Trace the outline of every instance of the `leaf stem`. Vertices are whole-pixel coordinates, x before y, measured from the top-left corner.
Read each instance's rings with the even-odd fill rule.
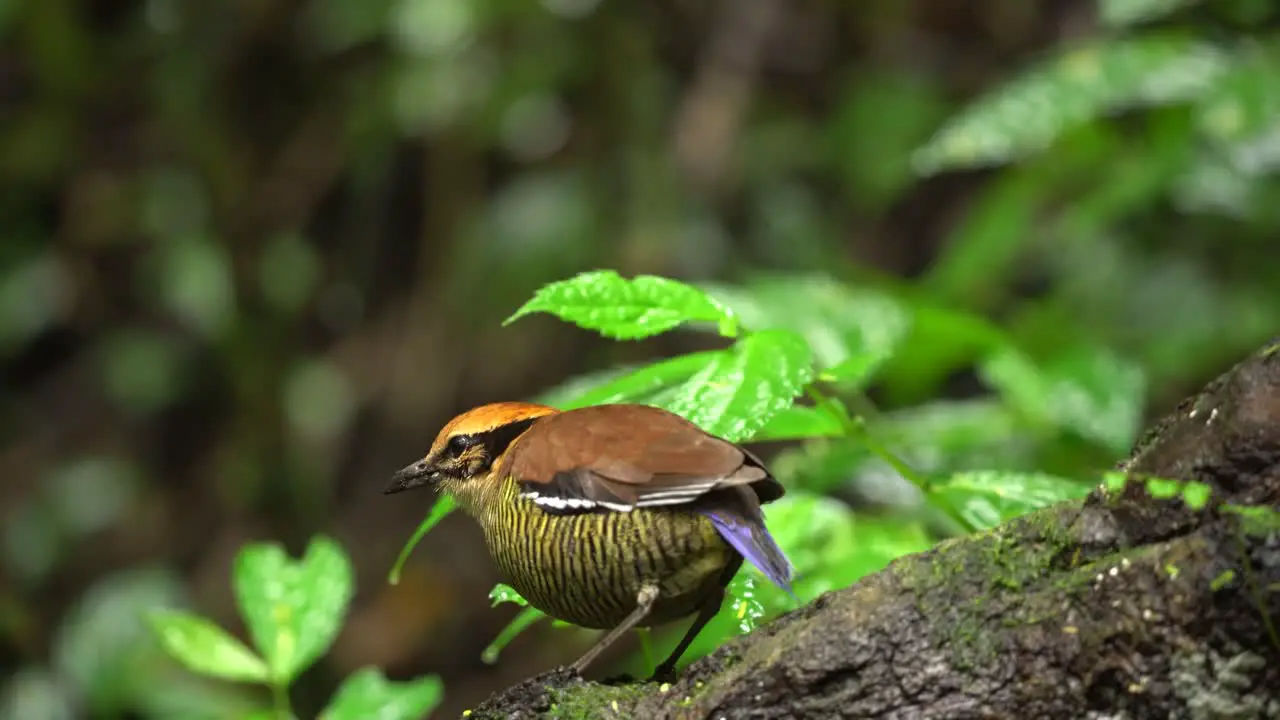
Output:
[[[274,680],[271,684],[273,707],[278,720],[294,720],[294,716],[292,712],[290,700],[288,694],[287,684],[281,680]]]
[[[655,666],[650,633],[649,628],[637,628],[637,634],[641,651],[645,662],[647,674],[651,676],[655,673]]]
[[[915,485],[922,491],[928,493],[932,488],[932,482],[877,440],[868,429],[864,417],[850,415],[846,408],[811,384],[805,387],[806,394],[818,407],[831,414],[838,420],[846,436],[861,440],[871,452],[888,464],[900,475]]]

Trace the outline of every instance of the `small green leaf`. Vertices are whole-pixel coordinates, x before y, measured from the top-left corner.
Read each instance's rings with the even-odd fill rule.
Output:
[[[293,562],[278,544],[252,544],[242,549],[235,562],[235,589],[238,602],[255,644],[267,661],[272,681],[276,683],[288,683],[326,651],[338,632],[353,590],[353,573],[349,560],[339,545],[328,538],[317,536],[310,543],[301,561]]]
[[[1128,475],[1124,472],[1110,471],[1104,474],[1103,483],[1108,490],[1113,493],[1117,493],[1123,490],[1128,483]]]
[[[508,624],[482,652],[482,661],[488,664],[496,663],[501,652],[512,640],[529,627],[548,616],[534,607],[524,607]]]
[[[558,406],[565,410],[595,405],[619,403],[624,402],[647,403],[660,392],[679,385],[716,360],[720,351],[706,351],[672,357],[632,371],[584,391]]]
[[[665,405],[667,409],[685,417],[709,432],[734,442],[745,441],[766,425],[773,415],[791,404],[813,377],[812,354],[807,343],[796,333],[784,330],[763,330],[741,339],[731,349],[719,352],[713,360],[681,387]]]
[[[389,574],[388,582],[393,585],[398,584],[403,567],[412,551],[428,531],[456,509],[456,500],[450,495],[442,493],[438,497],[427,516],[420,524],[401,551]]]
[[[343,683],[327,707],[320,715],[320,720],[423,720],[438,706],[443,697],[443,684],[437,676],[430,675],[403,682],[388,681],[379,669],[372,667],[365,667],[350,675]]]
[[[151,612],[148,618],[162,645],[169,654],[193,672],[231,681],[264,682],[268,681],[268,671],[264,662],[240,642],[211,621],[199,616],[183,612],[167,610]]]
[[[1029,418],[1070,430],[1118,454],[1123,454],[1131,447],[1139,432],[1145,389],[1145,378],[1140,368],[1101,348],[1075,348],[1039,368],[1030,358],[1014,349],[1007,348],[987,358],[979,368],[984,380],[999,391],[1006,401]]]
[[[491,607],[495,607],[500,604],[511,602],[523,607],[529,606],[527,600],[520,595],[518,591],[506,584],[497,583],[489,593],[489,598],[491,602]]]
[[[758,279],[745,286],[707,286],[708,291],[733,309],[744,325],[752,330],[779,329],[792,330],[804,338],[811,348],[817,364],[824,368],[823,378],[844,388],[864,387],[886,361],[891,358],[909,329],[911,316],[901,302],[885,293],[853,287],[822,275],[781,275]]]
[[[968,471],[954,474],[934,486],[928,497],[930,502],[944,509],[952,511],[971,529],[979,530],[988,529],[1015,517],[1067,500],[1083,498],[1092,489],[1089,485],[1065,478],[1039,473],[1016,473],[996,471]]]
[[[1109,38],[1085,43],[1043,63],[975,103],[948,122],[913,158],[919,172],[929,174],[952,168],[982,166],[1005,162],[1045,149],[1065,131],[1119,109],[1138,106],[1155,106],[1180,102],[1204,95],[1227,68],[1224,53],[1212,44],[1175,35],[1154,34],[1117,40]]]
[[[704,322],[716,324],[721,335],[732,338],[737,332],[737,321],[730,310],[699,289],[677,281],[657,276],[641,275],[629,280],[610,270],[585,272],[572,278],[546,285],[503,323],[509,324],[528,314],[545,312],[610,338],[622,340],[639,339],[663,333],[685,323]]]
[[[841,421],[830,412],[815,407],[794,405],[780,409],[752,438],[752,442],[778,441],[822,437],[843,437],[844,431]]]
[[[1171,499],[1179,494],[1181,487],[1181,481],[1160,478],[1146,478],[1144,481],[1144,486],[1147,492],[1152,498],[1159,499]]]
[[[1203,0],[1100,0],[1099,7],[1100,19],[1105,26],[1118,29],[1163,18],[1183,8],[1203,2]]]
[[[1205,508],[1212,493],[1211,487],[1204,483],[1192,481],[1186,483],[1182,489],[1182,498],[1185,504],[1192,510],[1199,510]]]

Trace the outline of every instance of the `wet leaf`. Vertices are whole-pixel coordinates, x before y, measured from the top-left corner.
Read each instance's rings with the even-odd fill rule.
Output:
[[[252,544],[242,549],[235,563],[234,585],[238,602],[256,646],[266,659],[273,682],[288,683],[326,651],[338,632],[353,591],[353,572],[347,556],[337,543],[321,535],[312,540],[301,561],[293,561],[278,544]]]
[[[531,313],[545,312],[610,338],[621,340],[639,339],[663,333],[686,323],[705,322],[716,324],[722,336],[731,337],[737,335],[737,320],[729,310],[702,290],[677,281],[657,276],[641,275],[629,280],[610,270],[585,272],[572,278],[546,285],[504,322],[504,326]]]
[[[503,603],[514,603],[522,607],[528,606],[527,600],[520,595],[519,592],[507,584],[499,583],[489,592],[489,598],[493,607]]]
[[[664,405],[668,409],[687,418],[708,432],[735,442],[748,440],[778,412],[789,406],[813,377],[812,354],[807,343],[796,333],[784,330],[766,330],[751,334],[735,344],[731,349],[719,352],[714,359],[675,392]]]

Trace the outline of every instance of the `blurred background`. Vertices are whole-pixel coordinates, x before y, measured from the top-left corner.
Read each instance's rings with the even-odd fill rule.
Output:
[[[577,656],[582,637],[538,625],[486,665],[480,652],[517,610],[485,602],[495,577],[474,524],[455,514],[424,540],[397,587],[385,582],[396,553],[433,501],[428,493],[382,496],[389,473],[422,455],[443,421],[480,402],[533,397],[577,375],[706,347],[708,338],[678,333],[639,343],[613,343],[544,316],[500,326],[541,284],[599,267],[735,288],[777,275],[876,290],[912,319],[901,349],[867,390],[886,414],[993,396],[969,335],[976,317],[997,326],[1033,358],[1084,366],[1111,379],[1093,387],[1095,407],[1119,404],[1120,429],[1089,448],[1055,435],[1027,451],[1019,413],[966,417],[973,432],[1002,438],[984,465],[1101,469],[1124,455],[1134,429],[1264,342],[1280,325],[1280,49],[1272,3],[1243,0],[1086,3],[1014,0],[395,0],[87,1],[0,0],[0,713],[13,717],[182,717],[186,701],[227,718],[262,699],[250,689],[195,680],[163,660],[136,619],[140,607],[184,603],[242,635],[229,582],[233,555],[245,541],[279,539],[296,555],[315,532],[335,536],[353,556],[359,591],[337,646],[296,685],[299,716],[313,716],[342,677],[369,663],[396,677],[441,673],[451,717],[498,688]],[[928,454],[933,430],[904,435],[899,450]],[[823,470],[853,484],[863,472],[837,462]],[[1124,15],[1126,5],[1160,6],[1160,13]],[[987,116],[963,115],[987,97]],[[761,445],[766,458],[796,449]]]

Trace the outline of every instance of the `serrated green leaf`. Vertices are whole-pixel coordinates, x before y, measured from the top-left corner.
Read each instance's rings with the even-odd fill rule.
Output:
[[[1118,40],[1106,39],[1087,42],[1033,68],[990,95],[981,98],[947,123],[913,158],[918,171],[927,175],[951,168],[982,166],[1005,162],[1045,149],[1066,130],[1122,108],[1176,103],[1203,96],[1228,67],[1224,53],[1213,44],[1175,35],[1155,34]]]
[[[1139,431],[1145,390],[1145,380],[1141,369],[1102,348],[1078,347],[1039,367],[1027,355],[1008,347],[987,358],[979,368],[983,380],[999,391],[1004,399],[1028,417],[1070,430],[1118,454],[1123,454],[1131,447]]]
[[[1168,16],[1183,8],[1198,4],[1204,0],[1099,0],[1099,14],[1103,25],[1117,29],[1155,20]]]
[[[711,362],[678,389],[664,406],[669,410],[685,417],[709,432],[734,442],[746,441],[766,425],[773,415],[791,404],[813,378],[812,353],[802,337],[788,330],[764,330],[745,337],[728,350],[718,352]]]
[[[273,682],[288,683],[326,651],[339,630],[353,591],[353,572],[347,556],[336,542],[322,536],[312,539],[301,561],[292,561],[278,544],[251,544],[242,549],[236,560],[234,583],[238,603],[255,644],[266,660]]]
[[[428,514],[402,549],[389,574],[388,582],[393,585],[398,584],[402,569],[413,549],[428,532],[456,509],[456,501],[454,497],[446,493],[442,493],[438,497]]]
[[[665,332],[685,323],[704,322],[716,324],[722,335],[733,338],[737,333],[737,321],[731,311],[698,288],[671,279],[648,275],[640,275],[628,280],[611,270],[585,272],[570,279],[547,284],[503,323],[509,324],[526,315],[539,312],[548,313],[609,338],[621,340],[641,339]]]
[[[149,622],[165,650],[173,657],[193,672],[227,680],[247,682],[264,682],[268,680],[268,671],[265,663],[237,639],[206,618],[179,611],[156,611],[149,615]]]
[[[753,330],[784,329],[796,332],[808,343],[818,364],[824,368],[824,378],[845,388],[863,387],[893,354],[909,330],[911,315],[901,302],[884,293],[855,288],[820,274],[762,277],[743,287],[714,285],[706,287],[710,293],[733,310],[745,326]]]
[[[677,356],[636,369],[578,393],[558,406],[565,410],[595,405],[627,402],[638,403],[648,403],[659,393],[677,386],[686,381],[716,359],[719,351],[705,351]]]
[[[403,682],[388,681],[379,669],[372,667],[364,667],[352,674],[344,681],[328,706],[320,715],[320,720],[423,720],[437,707],[443,698],[443,684],[437,676],[430,675]]]
[[[777,441],[824,437],[839,437],[845,433],[840,420],[831,413],[815,407],[794,405],[780,409],[751,439],[755,442]]]
[[[503,603],[514,603],[522,607],[528,606],[527,600],[517,591],[509,585],[502,583],[497,583],[491,590],[489,594],[489,598],[493,607]]]
[[[981,530],[992,528],[1010,519],[1067,500],[1082,498],[1090,492],[1092,486],[1073,480],[1042,473],[1025,473],[994,471],[967,471],[954,474],[935,485],[928,495],[929,502],[952,512],[972,529]]]

